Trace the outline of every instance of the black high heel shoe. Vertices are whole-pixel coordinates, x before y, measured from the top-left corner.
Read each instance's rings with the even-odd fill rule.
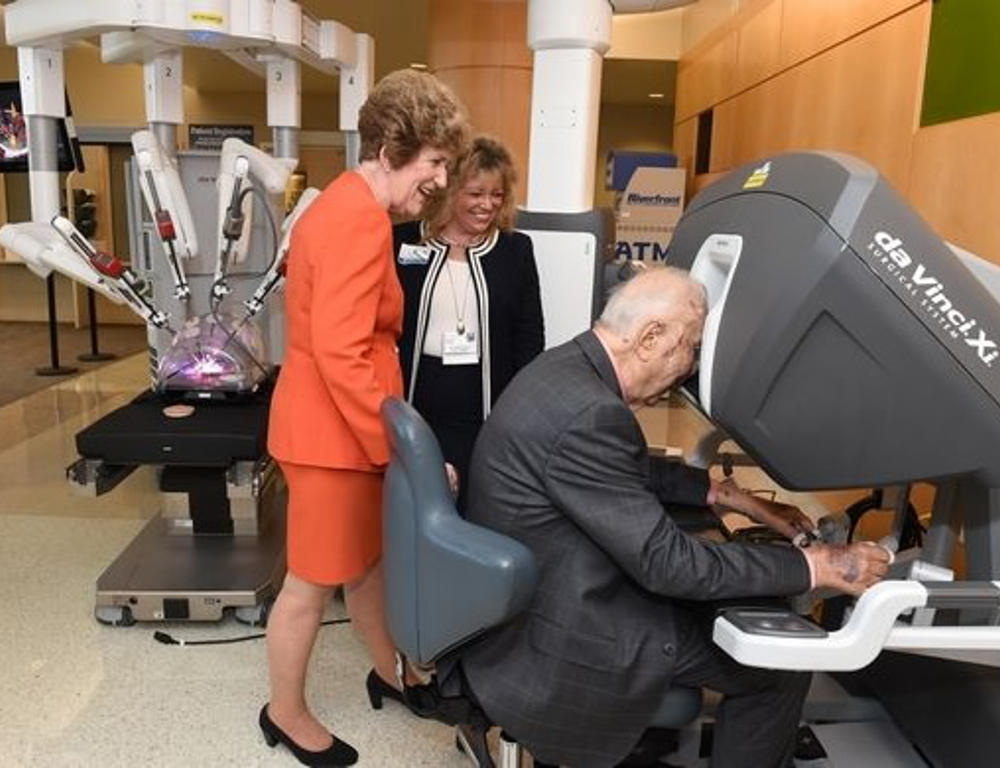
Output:
[[[438,719],[441,697],[434,682],[424,685],[405,686],[405,693],[386,682],[373,668],[369,673],[366,682],[366,687],[372,708],[379,711],[383,705],[383,699],[387,698],[400,703],[405,706],[415,715],[422,718]]]
[[[374,709],[381,709],[383,698],[389,698],[402,704],[418,717],[426,719],[432,719],[447,725],[487,723],[485,716],[474,702],[462,695],[452,696],[443,695],[434,677],[426,684],[413,686],[407,685],[403,693],[387,683],[373,670],[369,673],[366,684],[371,705]]]
[[[383,705],[383,698],[387,698],[406,705],[406,701],[401,691],[388,683],[373,669],[369,673],[366,680],[366,687],[371,707],[376,710],[380,710]]]
[[[269,717],[267,703],[260,710],[259,722],[265,741],[269,747],[275,747],[279,742],[289,749],[299,762],[304,765],[319,768],[337,768],[354,765],[358,759],[358,752],[346,742],[335,737],[332,745],[323,751],[312,751],[302,748],[278,727]]]

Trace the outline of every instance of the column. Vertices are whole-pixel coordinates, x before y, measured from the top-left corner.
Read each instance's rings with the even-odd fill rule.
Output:
[[[468,108],[475,132],[489,133],[501,140],[512,152],[519,176],[517,192],[519,204],[526,200],[532,73],[532,55],[527,43],[527,0],[430,0],[428,63],[431,72],[452,88]]]

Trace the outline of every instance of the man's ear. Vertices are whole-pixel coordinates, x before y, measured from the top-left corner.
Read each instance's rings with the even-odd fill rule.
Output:
[[[680,323],[669,322],[659,319],[649,321],[642,326],[637,337],[636,351],[641,359],[647,360],[657,355],[665,349],[670,350],[679,344],[683,334],[683,328]]]

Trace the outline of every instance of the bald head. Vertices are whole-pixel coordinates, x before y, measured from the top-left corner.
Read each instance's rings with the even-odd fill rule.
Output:
[[[625,398],[632,405],[652,403],[662,396],[674,383],[690,374],[696,364],[706,306],[705,289],[681,270],[667,267],[651,267],[619,286],[612,294],[600,318],[595,325],[595,331],[611,357]]]
[[[705,291],[701,285],[690,278],[687,272],[671,267],[658,266],[647,268],[614,289],[597,324],[615,336],[631,336],[646,323],[653,319],[686,321],[690,318],[703,319],[706,306]]]

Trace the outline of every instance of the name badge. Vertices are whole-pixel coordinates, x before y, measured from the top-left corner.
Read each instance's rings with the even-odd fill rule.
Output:
[[[455,365],[478,364],[479,356],[476,334],[470,330],[460,334],[454,331],[445,331],[442,338],[442,365]]]
[[[402,244],[399,251],[397,259],[399,264],[404,265],[423,265],[429,262],[431,255],[431,250],[429,246],[408,244]]]

